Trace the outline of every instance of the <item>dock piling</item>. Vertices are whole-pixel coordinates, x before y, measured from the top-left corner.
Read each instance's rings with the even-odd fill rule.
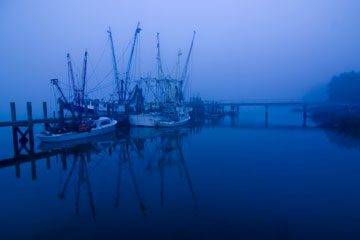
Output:
[[[85,113],[85,118],[88,119],[88,102],[85,102],[85,111],[84,109]]]
[[[17,126],[13,126],[12,129],[13,140],[14,156],[16,157],[18,155],[19,151],[18,140],[18,136],[17,134],[18,128]],[[15,102],[11,102],[10,104],[11,110],[11,120],[13,123],[16,122],[16,113]]]
[[[268,126],[268,104],[266,104],[265,107],[265,124],[267,128]]]
[[[43,115],[45,121],[46,119],[47,121],[48,117],[47,114],[48,116],[47,109],[47,103],[45,102],[43,102]],[[48,128],[47,127],[47,123],[44,123],[44,129]]]
[[[64,119],[64,111],[63,102],[61,101],[59,101],[59,117],[61,120],[62,122]]]
[[[307,125],[307,105],[305,104],[303,104],[303,127],[306,127]]]
[[[34,143],[33,126],[32,109],[32,107],[31,102],[27,102],[27,106],[28,124],[28,132],[29,136],[28,137],[30,148],[30,153],[34,153]]]
[[[107,103],[107,116],[110,117],[110,105],[111,104]]]

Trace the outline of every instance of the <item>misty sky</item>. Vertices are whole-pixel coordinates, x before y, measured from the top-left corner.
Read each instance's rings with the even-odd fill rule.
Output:
[[[99,58],[103,56],[95,75],[100,79],[112,68],[109,49],[103,54],[105,48],[109,48],[106,30],[111,26],[118,56],[122,54],[131,39],[137,23],[141,22],[140,50],[141,70],[143,74],[155,73],[156,41],[156,32],[160,32],[162,51],[162,56],[170,73],[174,71],[177,53],[180,47],[183,53],[182,60],[183,64],[191,39],[193,30],[197,30],[192,61],[190,67],[192,93],[200,93],[203,98],[221,100],[266,99],[299,99],[307,92],[327,82],[334,75],[344,71],[360,70],[360,1],[356,0],[224,0],[220,1],[202,0],[184,0],[180,1],[156,0],[71,1],[67,0],[58,1],[36,0],[27,1],[0,0],[0,74],[1,114],[8,113],[10,100],[25,105],[25,101],[39,102],[45,100],[52,94],[48,79],[55,78],[67,82],[66,52],[70,51],[76,64],[80,69],[84,50],[88,49],[92,66],[97,65]],[[124,72],[124,63],[119,63],[120,72]]]

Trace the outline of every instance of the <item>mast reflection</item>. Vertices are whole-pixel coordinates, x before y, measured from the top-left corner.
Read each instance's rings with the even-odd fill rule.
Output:
[[[41,144],[38,148],[43,152],[53,153],[56,159],[61,159],[62,171],[67,173],[64,183],[62,184],[58,195],[59,199],[64,199],[68,191],[69,187],[74,185],[75,191],[75,213],[79,216],[80,202],[80,193],[85,192],[88,200],[92,217],[95,219],[95,203],[93,193],[91,186],[91,182],[96,182],[96,177],[91,177],[91,172],[96,171],[96,167],[104,161],[117,161],[117,166],[114,182],[115,191],[114,208],[119,208],[121,199],[122,191],[126,176],[131,183],[131,188],[134,189],[140,210],[144,217],[147,215],[147,208],[143,197],[143,193],[138,183],[139,171],[146,172],[155,173],[159,175],[160,195],[160,207],[165,206],[164,202],[166,174],[166,169],[177,167],[180,178],[184,177],[196,209],[198,205],[195,193],[183,152],[183,144],[190,135],[197,132],[190,128],[163,129],[147,128],[130,128],[129,130],[94,138],[56,144]]]

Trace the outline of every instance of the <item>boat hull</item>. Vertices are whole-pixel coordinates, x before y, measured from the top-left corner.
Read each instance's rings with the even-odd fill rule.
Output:
[[[132,126],[152,127],[157,127],[159,122],[163,119],[162,118],[160,115],[152,113],[148,113],[144,114],[137,114],[129,115],[128,120],[129,118],[129,124]]]
[[[110,124],[105,126],[94,129],[89,130],[91,131],[81,132],[72,132],[61,134],[53,134],[49,135],[43,134],[38,134],[37,137],[43,142],[59,142],[70,141],[84,138],[88,138],[97,136],[110,133],[115,131],[117,122],[116,120],[112,120]]]
[[[187,117],[183,119],[181,119],[178,121],[161,121],[158,123],[158,127],[174,127],[181,126],[186,124],[190,121],[191,117]]]
[[[143,114],[129,115],[129,122],[131,126],[152,127],[172,127],[181,126],[186,124],[190,121],[191,117],[189,116],[183,118],[178,121],[169,121],[165,118],[160,115],[149,113],[145,114]]]

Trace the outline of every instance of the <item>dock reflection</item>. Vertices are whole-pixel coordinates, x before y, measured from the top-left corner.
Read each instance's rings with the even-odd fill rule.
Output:
[[[70,189],[75,188],[75,214],[79,216],[80,208],[80,204],[84,204],[88,202],[86,207],[91,214],[92,218],[96,218],[96,197],[93,196],[92,186],[97,180],[93,173],[97,171],[97,167],[105,161],[117,161],[117,167],[113,186],[107,186],[108,190],[114,189],[114,209],[120,208],[121,197],[124,189],[133,189],[136,195],[136,199],[141,212],[145,217],[147,214],[147,209],[152,207],[147,205],[144,199],[143,194],[144,189],[139,186],[139,177],[143,177],[142,172],[154,174],[159,176],[160,202],[162,208],[165,204],[165,193],[166,171],[170,168],[177,168],[179,179],[185,177],[185,182],[189,190],[195,209],[198,205],[195,192],[191,179],[191,175],[187,166],[185,157],[183,153],[183,146],[189,135],[195,134],[195,131],[189,127],[167,129],[145,128],[132,128],[125,130],[120,130],[116,133],[92,138],[54,144],[40,144],[37,151],[46,157],[40,159],[46,159],[48,168],[50,168],[50,162],[56,162],[60,169],[59,178],[64,174],[64,179],[61,183],[58,195],[59,199],[65,200],[67,195],[73,193]],[[105,171],[100,174],[107,174]],[[142,178],[140,182],[144,182]]]

